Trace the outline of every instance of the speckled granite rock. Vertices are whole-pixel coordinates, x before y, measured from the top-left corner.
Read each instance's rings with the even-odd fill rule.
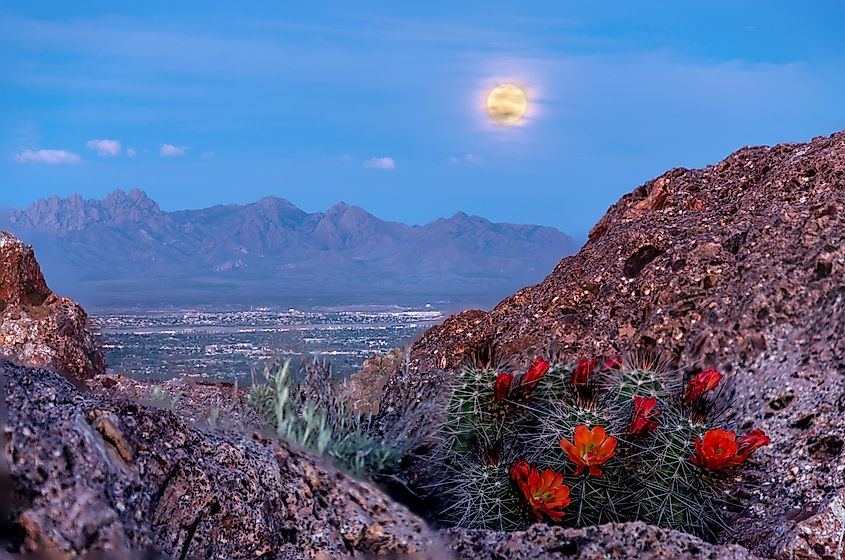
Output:
[[[734,399],[731,422],[742,427],[758,426],[773,438],[773,444],[757,452],[737,491],[748,507],[733,517],[734,533],[723,535],[726,540],[741,543],[762,556],[787,556],[803,541],[809,519],[832,519],[825,512],[845,483],[845,261],[845,132],[807,143],[745,148],[714,165],[700,170],[674,169],[634,190],[612,206],[591,232],[588,242],[577,255],[565,258],[543,282],[515,293],[489,312],[467,311],[426,332],[411,350],[411,367],[390,377],[385,390],[371,396],[386,408],[427,391],[430,398],[438,398],[438,384],[428,382],[434,371],[455,369],[468,354],[491,344],[515,362],[526,362],[533,356],[555,350],[572,357],[658,347],[677,365],[718,368],[728,374]],[[806,558],[845,558],[832,543],[843,541],[841,532],[803,549]]]
[[[192,428],[171,412],[81,391],[51,371],[1,363],[7,413],[5,454],[16,498],[13,504],[21,537],[15,545],[26,551],[58,551],[75,554],[98,550],[117,551],[155,549],[172,558],[341,558],[409,553],[430,548],[433,536],[421,521],[374,488],[349,477],[309,455],[272,440],[230,432],[208,431]]]
[[[75,301],[55,295],[47,286],[31,247],[24,244],[16,237],[8,232],[0,231],[0,356],[30,365],[50,368],[76,380],[89,378],[105,370],[104,357],[90,328],[87,315]]]
[[[681,532],[665,530],[639,522],[623,524],[610,524],[579,529],[567,529],[539,524],[531,527],[525,531],[506,533],[492,531],[451,529],[444,532],[444,539],[450,548],[461,558],[477,560],[604,560],[609,558],[647,560],[668,559],[751,560],[758,558],[743,547],[736,545],[713,545]]]
[[[121,374],[100,374],[86,382],[86,388],[92,392],[115,398],[135,401],[141,404],[170,410],[183,419],[190,425],[205,428],[236,429],[241,431],[264,427],[264,421],[245,401],[250,387],[239,387],[227,382],[205,382],[182,378],[174,378],[158,382],[134,379]]]

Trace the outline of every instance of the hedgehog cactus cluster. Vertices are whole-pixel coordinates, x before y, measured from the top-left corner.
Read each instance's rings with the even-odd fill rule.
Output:
[[[584,358],[573,364],[552,364],[538,357],[522,375],[500,370],[490,364],[467,367],[456,377],[439,448],[440,458],[435,487],[445,521],[464,527],[503,530],[520,530],[535,521],[580,526],[617,521],[639,520],[708,537],[723,526],[732,477],[756,449],[771,442],[760,429],[741,436],[717,424],[720,416],[718,393],[723,374],[708,368],[687,379],[645,358],[628,361],[616,356],[602,360]]]

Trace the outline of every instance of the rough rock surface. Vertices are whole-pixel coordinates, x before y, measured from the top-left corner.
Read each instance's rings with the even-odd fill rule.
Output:
[[[245,430],[259,428],[265,423],[245,401],[250,387],[239,387],[227,382],[206,382],[177,378],[156,382],[135,379],[119,374],[101,374],[87,381],[86,386],[88,390],[115,398],[135,401],[145,405],[170,410],[193,426],[205,428],[221,428]]]
[[[375,394],[382,394],[393,373],[399,370],[407,362],[408,354],[405,349],[397,348],[382,354],[377,354],[364,361],[359,372],[355,375],[350,377],[343,388],[345,399],[354,411],[363,414],[378,415],[381,411],[378,400],[370,399]]]
[[[534,525],[525,531],[510,533],[479,530],[472,531],[455,529],[445,530],[444,539],[448,545],[459,557],[476,560],[604,560],[608,558],[647,560],[670,559],[751,560],[758,558],[743,547],[736,545],[711,545],[684,533],[666,530],[638,522],[625,524],[610,524],[579,529],[567,529],[540,524]]]
[[[109,550],[122,559],[129,550],[156,552],[174,558],[308,558],[329,559],[371,556],[429,559],[642,558],[755,558],[739,546],[707,544],[693,537],[637,523],[612,525],[576,530],[537,525],[524,532],[511,534],[450,529],[437,539],[420,520],[370,486],[349,478],[306,454],[262,437],[191,428],[174,413],[103,395],[83,393],[52,372],[3,363],[2,369],[8,415],[5,454],[14,491],[13,511],[17,524],[12,550],[77,553]]]
[[[18,515],[21,539],[16,544],[25,551],[56,550],[73,554],[97,550],[155,549],[171,558],[349,558],[368,554],[383,555],[412,552],[430,548],[433,536],[421,521],[377,490],[276,441],[229,432],[205,431],[190,427],[171,412],[81,391],[51,371],[0,363],[6,394],[7,419],[5,456],[16,497],[13,507]]]
[[[806,558],[842,558],[844,526],[836,492],[845,486],[845,306],[845,132],[807,143],[741,149],[719,163],[700,170],[674,169],[634,190],[612,206],[590,233],[589,240],[577,255],[565,258],[541,284],[523,289],[500,303],[492,312],[467,311],[426,332],[412,348],[410,371],[392,376],[384,394],[374,394],[384,408],[425,391],[436,397],[438,385],[426,382],[430,371],[456,368],[468,354],[490,344],[519,364],[535,355],[558,351],[572,358],[642,348],[658,348],[677,364],[693,368],[716,367],[728,374],[734,398],[732,423],[742,429],[760,427],[773,438],[773,444],[759,451],[739,490],[748,507],[734,518],[734,532],[723,538],[741,543],[762,556]]]
[[[30,365],[52,369],[74,379],[86,379],[105,370],[104,357],[90,328],[87,315],[75,301],[55,295],[47,286],[31,247],[27,246],[12,234],[0,230],[0,356]]]

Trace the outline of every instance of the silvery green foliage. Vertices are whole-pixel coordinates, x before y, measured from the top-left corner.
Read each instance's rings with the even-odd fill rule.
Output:
[[[153,407],[169,410],[174,409],[178,404],[183,394],[180,392],[171,393],[167,388],[161,385],[154,385],[151,390],[149,397],[150,403]]]
[[[375,479],[395,475],[402,456],[413,442],[412,438],[374,437],[370,428],[370,418],[350,412],[334,387],[329,364],[313,361],[302,365],[303,382],[293,382],[290,363],[286,361],[282,366],[264,368],[264,383],[254,384],[248,395],[248,401],[277,436],[298,446],[329,458],[337,465],[355,475]]]

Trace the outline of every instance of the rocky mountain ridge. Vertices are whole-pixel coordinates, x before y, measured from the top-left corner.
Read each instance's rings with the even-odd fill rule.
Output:
[[[76,277],[82,289],[96,290],[103,297],[123,298],[122,304],[151,299],[188,303],[192,300],[243,302],[250,299],[263,303],[289,295],[361,295],[424,294],[418,297],[480,293],[503,293],[537,279],[561,256],[576,249],[572,239],[555,228],[498,223],[460,213],[418,227],[381,220],[359,207],[338,203],[325,212],[307,213],[282,198],[266,197],[252,204],[216,206],[207,209],[166,212],[142,192],[117,190],[101,200],[51,197],[11,213],[10,228],[26,240],[30,236],[55,250],[42,265],[48,270],[61,264],[67,272],[63,277]]]

